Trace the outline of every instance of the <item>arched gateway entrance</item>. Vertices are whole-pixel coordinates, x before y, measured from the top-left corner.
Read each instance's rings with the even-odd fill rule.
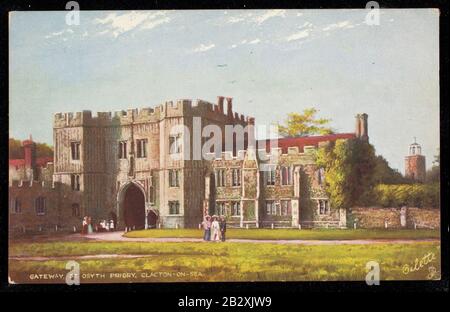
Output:
[[[124,186],[119,194],[118,201],[119,199],[120,212],[123,222],[124,226],[129,229],[133,229],[137,230],[142,229],[149,228],[156,228],[158,217],[155,211],[149,210],[146,216],[145,199],[144,191],[138,183],[131,182]]]
[[[123,190],[124,194],[122,202],[122,210],[124,223],[127,228],[136,229],[145,229],[145,217],[146,219],[145,210],[145,198],[144,194],[140,188],[133,183],[129,183],[131,184]]]

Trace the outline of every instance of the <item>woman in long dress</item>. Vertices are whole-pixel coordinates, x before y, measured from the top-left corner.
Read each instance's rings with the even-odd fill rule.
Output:
[[[211,240],[214,241],[220,241],[220,226],[216,216],[213,216],[213,221],[211,224]]]
[[[92,225],[91,221],[92,223],[91,217],[89,217],[87,218],[88,228],[88,234],[92,234],[93,233],[93,229]]]

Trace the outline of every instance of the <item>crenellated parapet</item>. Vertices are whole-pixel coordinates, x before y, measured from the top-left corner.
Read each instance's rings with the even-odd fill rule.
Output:
[[[216,155],[213,153],[207,153],[206,156],[207,159],[212,159],[213,166],[217,165],[215,163],[220,165],[224,162],[229,161],[243,161],[248,153],[250,152],[254,153],[256,158],[258,162],[262,163],[271,164],[286,163],[301,164],[313,164],[315,160],[315,157],[317,149],[315,146],[304,146],[303,152],[299,152],[299,147],[289,147],[287,153],[283,153],[282,148],[276,147],[271,148],[271,152],[267,152],[266,149],[250,150],[239,150],[236,155],[229,151],[222,152],[220,157],[213,157]]]
[[[91,111],[87,110],[80,112],[67,112],[63,113],[59,112],[54,114],[54,128],[75,127],[115,126],[124,125],[132,123],[146,123],[157,122],[165,118],[189,116],[197,116],[211,119],[224,121],[235,124],[254,124],[254,118],[233,112],[230,101],[226,113],[222,103],[215,104],[207,101],[201,100],[180,99],[176,101],[167,101],[155,107],[134,108],[113,112],[97,112],[95,116]]]

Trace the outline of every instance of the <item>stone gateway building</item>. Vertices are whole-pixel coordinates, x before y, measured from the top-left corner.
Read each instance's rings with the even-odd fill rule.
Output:
[[[80,231],[82,216],[90,216],[95,221],[115,219],[117,228],[125,229],[197,227],[206,214],[226,215],[230,227],[346,227],[346,211],[332,209],[323,188],[324,172],[315,166],[315,149],[323,144],[340,139],[368,139],[367,114],[356,115],[356,132],[330,135],[279,139],[275,148],[270,141],[260,141],[254,146],[254,119],[233,112],[232,99],[219,96],[216,104],[203,101],[179,100],[175,102],[167,102],[154,108],[131,109],[114,113],[102,112],[94,116],[88,111],[73,113],[57,113],[54,117],[54,160],[45,167],[53,173],[18,181],[10,178],[10,211],[15,211],[10,219],[10,224],[26,230],[55,228]],[[223,147],[221,153],[209,154],[207,158],[196,158],[194,154],[199,145],[204,146],[210,136],[203,135],[197,143],[195,135],[199,123],[201,127],[214,126],[220,130],[222,146],[227,146],[225,140],[226,126],[245,128],[244,136],[233,136],[232,149]],[[26,207],[22,206],[20,212],[16,208],[16,202],[24,202],[23,196],[31,197],[36,193],[41,193],[39,202],[32,199]],[[266,156],[261,158],[261,142]],[[26,217],[22,217],[27,209],[31,212]]]

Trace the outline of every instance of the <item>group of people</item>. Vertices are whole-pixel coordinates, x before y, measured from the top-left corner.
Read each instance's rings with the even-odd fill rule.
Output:
[[[202,223],[202,224],[204,231],[204,240],[207,241],[216,241],[216,242],[220,241],[224,242],[226,238],[226,221],[225,216],[212,216],[206,215]]]
[[[91,217],[89,216],[85,216],[82,221],[82,229],[81,233],[84,234],[91,234],[95,231],[95,232],[99,232],[114,231],[115,226],[114,221],[115,220],[106,221],[108,220],[103,220],[93,226]]]

